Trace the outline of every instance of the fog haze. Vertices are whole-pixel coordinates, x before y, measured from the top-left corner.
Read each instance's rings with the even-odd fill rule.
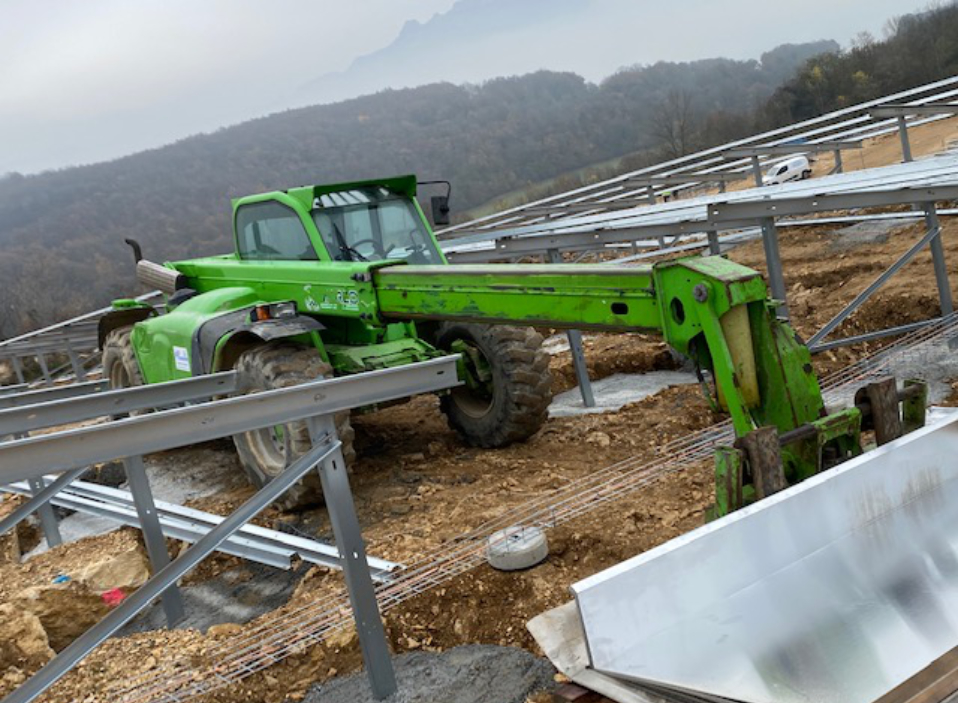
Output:
[[[927,3],[908,0],[789,0],[774,2],[691,0],[663,3],[634,0],[411,0],[401,3],[376,0],[353,2],[278,0],[268,3],[247,0],[103,0],[67,1],[5,0],[0,11],[0,174],[13,171],[24,173],[110,159],[292,107],[342,99],[391,87],[397,88],[436,81],[471,82],[544,68],[573,71],[595,82],[626,65],[713,57],[752,58],[781,43],[833,38],[846,46],[861,30],[879,35],[889,17],[917,10]]]

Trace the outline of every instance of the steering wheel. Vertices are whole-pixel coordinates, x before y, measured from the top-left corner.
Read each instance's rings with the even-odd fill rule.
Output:
[[[383,250],[379,241],[373,238],[366,238],[368,239],[359,240],[353,243],[350,248],[358,251],[358,248],[362,245],[367,244],[371,245],[372,251],[373,253],[381,258],[385,258],[385,253]]]

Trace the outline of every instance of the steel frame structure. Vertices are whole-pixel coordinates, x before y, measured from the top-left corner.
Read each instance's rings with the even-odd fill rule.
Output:
[[[335,427],[335,412],[459,386],[456,366],[458,354],[396,368],[307,383],[298,386],[202,402],[203,398],[238,389],[234,372],[138,388],[102,392],[100,384],[87,384],[88,395],[4,409],[4,432],[12,432],[14,438],[0,444],[0,484],[36,480],[41,486],[17,515],[21,520],[31,511],[49,509],[49,502],[93,463],[121,459],[126,467],[132,500],[154,570],[152,578],[101,621],[67,647],[37,673],[5,698],[3,703],[32,702],[134,616],[160,597],[170,624],[182,618],[183,604],[175,582],[235,535],[255,516],[309,471],[318,468],[373,693],[379,700],[395,692],[395,678],[375,595],[375,589]],[[142,463],[142,455],[292,421],[307,421],[314,446],[230,515],[213,525],[173,562],[168,558],[156,504]],[[111,418],[103,423],[26,437],[31,430],[106,413]],[[129,413],[146,407],[166,407],[146,415],[116,418],[115,412]],[[64,472],[53,483],[45,484],[45,473]],[[59,388],[39,392],[40,397],[55,395]],[[7,519],[3,525],[9,528],[16,521]],[[190,402],[181,408],[165,406]]]
[[[245,525],[216,550],[221,552],[282,569],[291,569],[293,556],[310,563],[336,569],[343,568],[337,548],[322,542],[254,525]],[[134,498],[131,492],[73,479],[69,484],[61,488],[48,500],[52,505],[74,511],[94,515],[125,525],[142,528],[135,510]],[[157,500],[155,504],[161,529],[165,537],[193,543],[205,535],[223,520],[220,516],[174,504]],[[375,582],[389,582],[392,573],[403,565],[368,556],[371,575]],[[31,512],[32,507],[25,502],[0,521],[0,535],[5,532]],[[0,486],[0,491],[28,496],[33,494],[25,481]],[[58,479],[54,475],[43,479],[47,487]]]
[[[935,202],[958,199],[958,184],[929,187],[849,193],[837,193],[801,198],[784,198],[732,203],[716,203],[709,206],[708,223],[715,228],[738,228],[758,224],[761,228],[770,288],[774,298],[782,302],[780,314],[788,316],[785,282],[779,249],[776,217],[803,215],[854,208],[907,204],[920,206],[924,211],[927,230],[925,235],[894,262],[808,341],[812,351],[821,351],[845,345],[902,333],[931,321],[890,328],[830,342],[822,341],[920,251],[926,246],[931,250],[941,314],[948,317],[954,310],[953,297],[941,240],[941,230]]]
[[[751,160],[752,170],[756,187],[763,186],[762,166],[760,162],[760,156],[774,156],[794,154],[833,152],[835,161],[835,166],[831,173],[843,173],[842,150],[863,148],[863,142],[859,140],[845,140],[843,141],[826,141],[810,143],[779,144],[766,146],[734,147],[725,152],[726,157],[732,159],[747,158]]]
[[[671,241],[665,248],[619,259],[620,264],[638,260],[669,249],[675,251],[678,238],[694,234],[707,240],[692,248],[707,248],[711,254],[720,253],[720,232],[760,228],[772,296],[782,302],[780,313],[787,317],[786,294],[777,230],[784,218],[906,204],[921,208],[928,233],[809,341],[813,352],[909,331],[920,324],[896,327],[835,341],[822,341],[925,245],[931,249],[942,316],[950,314],[954,307],[941,239],[937,202],[958,200],[958,158],[950,156],[923,161],[766,188],[709,196],[657,208],[591,215],[558,222],[474,235],[463,239],[459,249],[451,249],[452,242],[447,242],[448,256],[455,262],[547,255],[554,260],[557,252],[615,251],[614,247],[632,247],[639,240]]]
[[[908,131],[907,116],[914,116],[921,117],[925,116],[958,115],[958,103],[928,103],[920,105],[913,105],[889,103],[885,103],[870,109],[870,116],[877,118],[894,118],[896,121],[901,143],[903,162],[909,162],[913,160]]]
[[[0,341],[0,361],[7,360],[12,364],[19,385],[26,382],[22,358],[35,358],[40,368],[42,378],[46,384],[51,384],[63,370],[70,369],[75,380],[86,381],[88,359],[82,358],[98,348],[97,326],[99,318],[111,310],[108,306],[28,333]],[[46,359],[47,354],[64,354],[70,359],[66,367],[59,369],[50,369]],[[161,294],[157,291],[152,291],[136,298],[142,302],[155,301]]]
[[[891,133],[899,129],[899,120],[872,116],[871,110],[885,104],[908,102],[910,106],[934,105],[958,96],[958,77],[952,77],[846,108],[818,117],[618,176],[453,226],[440,231],[440,236],[448,238],[505,227],[513,227],[530,223],[530,215],[540,218],[547,207],[557,210],[570,203],[592,203],[600,211],[610,202],[623,198],[637,198],[643,195],[629,190],[625,182],[634,177],[658,175],[688,175],[691,180],[700,179],[703,173],[742,172],[750,166],[748,160],[729,162],[723,154],[733,147],[788,145],[801,138],[806,150],[818,142],[859,140]],[[915,126],[942,118],[941,111],[924,116],[915,110],[908,125]],[[531,208],[536,208],[535,213],[526,213]]]
[[[915,189],[958,183],[958,156],[948,155],[924,161],[883,167],[768,187],[707,196],[659,205],[654,208],[623,207],[615,212],[587,214],[567,219],[469,235],[443,243],[448,258],[455,263],[475,263],[493,260],[514,260],[522,257],[541,256],[553,248],[563,251],[601,251],[611,246],[629,247],[639,240],[657,241],[661,238],[703,233],[711,230],[707,209],[716,203],[765,202],[788,198],[810,198],[826,194],[844,194],[860,198],[857,204],[850,199],[850,207],[866,207],[869,196],[879,202],[887,191]]]

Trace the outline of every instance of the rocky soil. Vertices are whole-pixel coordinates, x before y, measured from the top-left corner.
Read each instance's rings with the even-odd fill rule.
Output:
[[[351,479],[369,553],[406,564],[490,520],[625,458],[650,459],[658,446],[718,421],[695,386],[670,388],[612,414],[553,418],[530,441],[497,451],[465,447],[440,416],[435,398],[427,397],[355,419],[359,457]],[[386,614],[386,628],[395,653],[402,654],[400,671],[416,672],[440,665],[433,654],[473,644],[524,649],[530,662],[538,652],[524,625],[528,619],[569,599],[569,584],[699,526],[712,496],[712,469],[709,461],[663,477],[641,491],[605,505],[549,532],[550,558],[532,570],[506,574],[482,566],[399,605]],[[40,541],[37,528],[25,524],[16,535],[0,538],[0,696],[11,690],[111,607],[102,594],[117,588],[126,593],[146,577],[148,567],[136,531],[121,530],[59,547],[22,562],[20,558]],[[923,234],[922,225],[906,223],[878,234],[823,225],[780,232],[791,317],[799,333],[809,337]],[[45,698],[48,702],[116,700],[111,687],[171,667],[203,667],[214,647],[229,642],[273,616],[266,613],[246,623],[193,619],[191,628],[166,631],[141,623],[138,632],[105,643]],[[362,661],[354,632],[345,631],[211,696],[208,700],[275,702],[307,700],[361,699],[352,679],[312,688],[358,670]],[[924,251],[835,333],[841,337],[939,314],[930,257]],[[653,335],[587,335],[586,350],[592,377],[675,368],[667,347]],[[158,454],[150,461],[175,484],[191,474],[236,463],[229,441],[183,452]],[[304,568],[284,586],[274,612],[284,613],[339,591],[342,577],[323,568]],[[234,558],[214,555],[184,582],[187,587],[219,588],[229,579],[251,584],[261,577]],[[320,508],[295,515],[270,508],[258,523],[331,539],[327,512]],[[225,481],[220,488],[186,501],[195,507],[225,514],[251,495],[251,488]],[[814,363],[821,373],[832,371],[885,343],[877,342],[817,355]],[[575,382],[569,353],[560,352],[552,359],[553,390],[568,390]],[[958,280],[958,222],[945,219],[945,250],[953,280]],[[762,243],[753,241],[730,252],[731,259],[764,270]],[[941,122],[927,140],[916,138],[917,151],[950,140]],[[487,656],[481,648],[455,664],[464,672]],[[517,685],[515,701],[534,693]],[[894,144],[885,140],[879,145],[891,155]],[[14,502],[0,501],[0,517]]]

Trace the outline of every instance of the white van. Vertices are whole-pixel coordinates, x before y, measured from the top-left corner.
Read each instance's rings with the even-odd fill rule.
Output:
[[[792,181],[804,180],[810,177],[812,172],[809,160],[806,156],[802,155],[789,158],[774,165],[767,171],[763,180],[765,185],[775,185]]]

